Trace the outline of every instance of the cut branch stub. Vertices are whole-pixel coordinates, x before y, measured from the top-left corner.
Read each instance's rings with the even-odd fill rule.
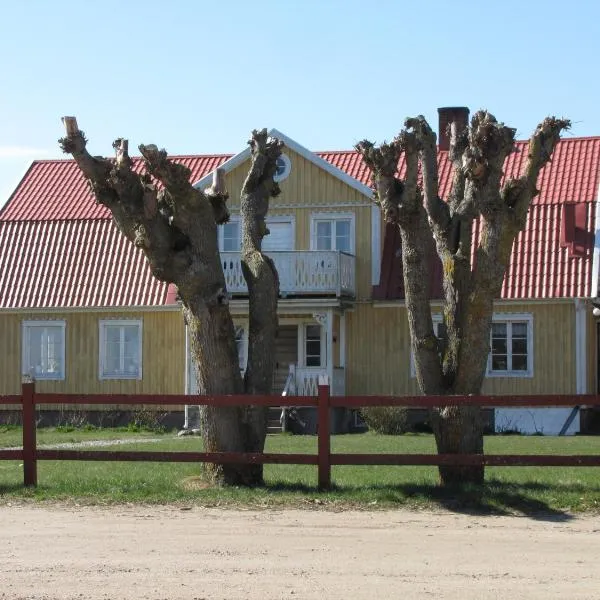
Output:
[[[219,167],[213,171],[213,181],[211,186],[205,190],[205,194],[211,202],[213,208],[216,224],[222,224],[228,222],[230,217],[230,214],[226,203],[229,197],[226,187],[225,176],[225,172],[223,168]]]

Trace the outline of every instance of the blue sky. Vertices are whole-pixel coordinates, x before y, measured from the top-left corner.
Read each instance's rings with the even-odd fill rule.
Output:
[[[2,3],[0,30],[0,205],[4,202],[33,159],[62,157],[55,141],[62,135],[61,115],[75,115],[90,141],[89,147],[93,154],[110,154],[112,139],[126,136],[134,147],[141,143],[155,143],[173,154],[236,152],[244,148],[251,129],[273,126],[312,150],[348,149],[363,137],[381,141],[395,136],[407,115],[424,114],[433,126],[437,123],[437,107],[455,105],[488,109],[526,138],[538,122],[549,113],[573,119],[572,136],[600,135],[600,3],[594,0],[473,2],[450,1],[320,0],[237,1],[165,0],[15,0]]]

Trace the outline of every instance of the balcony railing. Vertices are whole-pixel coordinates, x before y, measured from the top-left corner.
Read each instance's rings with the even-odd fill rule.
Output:
[[[285,295],[328,295],[352,297],[355,295],[356,282],[355,273],[355,256],[337,251],[274,251],[266,253],[273,259],[278,272],[280,283],[280,294]],[[240,252],[222,252],[221,257],[227,288],[231,294],[247,294],[247,287],[242,273]]]

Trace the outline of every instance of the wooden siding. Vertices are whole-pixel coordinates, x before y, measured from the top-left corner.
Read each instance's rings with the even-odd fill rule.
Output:
[[[355,220],[355,243],[357,290],[357,298],[371,298],[371,207],[369,198],[291,150],[285,149],[292,165],[290,175],[280,183],[282,193],[270,203],[269,216],[293,216],[295,221],[295,250],[310,250],[311,216],[314,212],[353,213]],[[226,183],[230,196],[229,205],[232,213],[239,211],[239,198],[250,162],[246,161],[226,174]]]
[[[410,340],[405,306],[379,308],[369,304],[362,304],[347,313],[347,395],[373,394],[390,395],[419,394],[416,379],[410,375]],[[495,313],[529,313],[533,315],[533,378],[509,377],[490,377],[485,379],[482,394],[549,394],[574,393],[576,389],[575,350],[575,312],[573,303],[521,303],[497,305]]]
[[[66,360],[65,379],[61,381],[38,381],[35,387],[40,391],[51,393],[111,393],[154,394],[167,393],[184,394],[185,350],[184,319],[179,311],[99,312],[66,312],[38,313],[5,313],[0,316],[0,341],[3,360],[0,366],[0,394],[20,394],[22,359],[22,320],[64,320],[66,324],[65,337],[65,354]],[[142,380],[99,380],[99,323],[100,319],[139,319],[143,321]]]

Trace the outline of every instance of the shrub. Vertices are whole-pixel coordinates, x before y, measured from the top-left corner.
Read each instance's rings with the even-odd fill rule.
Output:
[[[407,409],[399,407],[394,407],[378,406],[374,407],[361,408],[361,414],[362,418],[369,428],[369,429],[381,434],[390,435],[399,435],[407,432],[408,428],[408,420]]]

